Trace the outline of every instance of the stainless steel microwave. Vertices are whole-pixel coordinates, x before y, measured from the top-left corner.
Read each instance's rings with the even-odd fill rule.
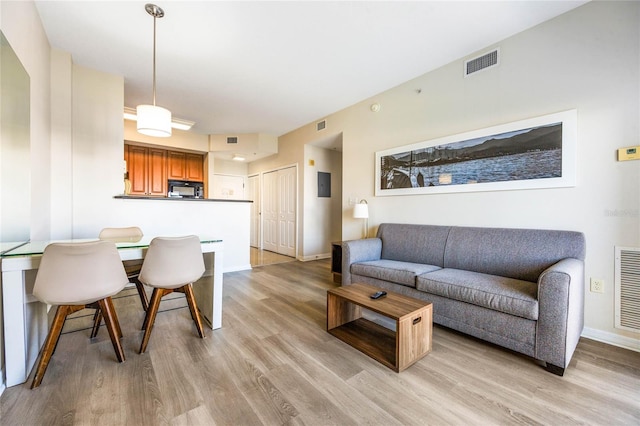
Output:
[[[183,198],[203,198],[204,194],[204,187],[203,182],[184,181],[178,180],[168,180],[168,197]]]

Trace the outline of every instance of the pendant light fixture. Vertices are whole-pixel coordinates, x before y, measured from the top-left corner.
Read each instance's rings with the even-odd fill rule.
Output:
[[[153,4],[146,4],[145,9],[149,15],[153,16],[154,20],[153,35],[153,105],[137,105],[137,131],[148,136],[159,137],[167,137],[171,136],[171,123],[172,119],[171,112],[167,109],[156,106],[156,19],[164,17],[164,10]]]

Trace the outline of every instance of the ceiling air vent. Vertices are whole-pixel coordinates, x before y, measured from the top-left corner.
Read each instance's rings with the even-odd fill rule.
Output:
[[[236,137],[227,137],[227,144],[237,144],[238,142],[238,138]]]
[[[320,131],[325,129],[326,127],[326,120],[321,120],[323,121],[317,122],[316,127],[317,131]]]
[[[496,49],[481,56],[465,61],[464,66],[464,73],[465,77],[482,70],[498,65],[499,49]]]

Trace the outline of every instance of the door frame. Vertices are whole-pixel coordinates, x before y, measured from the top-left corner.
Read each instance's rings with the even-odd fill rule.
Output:
[[[250,188],[252,178],[257,178],[257,181],[255,185],[255,189],[257,189],[257,199],[253,201],[253,208],[257,208],[257,214],[258,218],[257,225],[258,229],[256,230],[257,246],[258,249],[262,250],[262,187],[262,177],[260,173],[255,173],[253,174],[247,175],[247,188]],[[250,216],[250,228],[253,222]],[[250,243],[251,241],[251,227],[250,229]],[[251,196],[254,194],[246,194]]]

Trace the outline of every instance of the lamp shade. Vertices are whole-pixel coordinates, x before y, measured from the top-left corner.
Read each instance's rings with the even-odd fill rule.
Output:
[[[359,203],[354,206],[354,210],[353,217],[356,218],[365,218],[365,219],[369,217],[368,206],[368,204],[363,203]]]
[[[150,136],[157,137],[170,137],[172,133],[171,128],[171,112],[164,108],[153,105],[137,105],[137,132]]]

